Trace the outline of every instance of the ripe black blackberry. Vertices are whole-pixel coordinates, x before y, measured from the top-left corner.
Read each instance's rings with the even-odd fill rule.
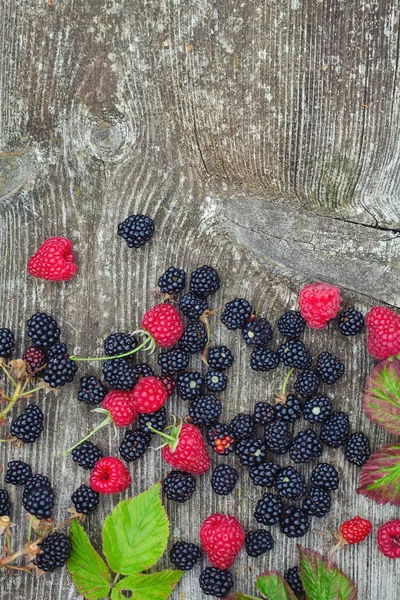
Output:
[[[331,384],[335,383],[338,379],[342,377],[345,371],[344,365],[340,362],[338,358],[332,354],[328,352],[324,352],[319,354],[316,366],[316,370],[317,374],[324,383]]]
[[[179,269],[175,267],[171,266],[159,277],[158,284],[159,288],[162,293],[170,294],[170,295],[181,292],[185,288],[186,280],[186,273],[183,269]]]
[[[300,418],[302,413],[300,400],[292,394],[289,394],[278,397],[277,402],[275,406],[275,410],[277,418],[283,421],[288,422],[293,422]]]
[[[249,473],[251,478],[254,485],[264,487],[273,487],[277,476],[282,468],[272,461],[262,463],[251,468]]]
[[[28,329],[28,336],[32,341],[35,346],[47,349],[59,342],[60,332],[56,321],[53,317],[42,312],[37,312],[27,321]]]
[[[204,594],[214,596],[218,598],[225,598],[233,586],[233,578],[229,571],[225,570],[221,570],[215,567],[208,567],[203,570],[199,578],[200,586]]]
[[[261,463],[265,460],[266,454],[266,449],[265,444],[263,440],[259,438],[255,439],[243,439],[237,442],[235,448],[235,452],[239,459],[242,465],[251,467]]]
[[[158,356],[158,363],[161,368],[161,372],[168,375],[174,375],[181,372],[185,370],[188,365],[189,361],[189,354],[185,351],[180,348],[173,348],[162,352],[160,352]]]
[[[103,453],[99,447],[95,445],[90,441],[84,441],[78,446],[72,450],[72,457],[73,461],[86,470],[90,470],[94,468],[95,464],[103,457]]]
[[[139,363],[135,365],[134,365],[133,369],[135,373],[139,378],[142,377],[154,376],[154,372],[152,368],[146,363]]]
[[[221,316],[221,322],[230,330],[242,329],[250,319],[253,309],[249,302],[243,298],[235,298],[235,299],[225,304],[223,312]]]
[[[264,437],[266,446],[272,453],[277,454],[285,454],[288,450],[292,440],[292,436],[289,430],[286,422],[279,420],[268,424],[265,429],[265,433]]]
[[[265,426],[275,421],[276,419],[276,414],[274,406],[264,401],[259,401],[254,406],[253,417],[255,422]]]
[[[78,394],[78,400],[87,404],[94,405],[101,403],[104,399],[107,393],[107,389],[102,383],[99,379],[94,376],[87,376],[80,379],[80,388]]]
[[[339,329],[342,334],[346,336],[353,336],[360,332],[364,325],[365,324],[363,314],[353,308],[349,308],[341,313],[339,317]]]
[[[221,401],[217,400],[214,394],[204,396],[200,396],[192,401],[189,406],[189,415],[196,426],[206,425],[211,425],[217,421],[222,412],[222,405]]]
[[[204,382],[207,388],[212,392],[221,392],[226,389],[228,380],[226,375],[221,371],[214,369],[207,372],[204,378]]]
[[[192,543],[180,541],[180,542],[175,543],[171,550],[170,555],[170,559],[173,564],[179,569],[184,571],[188,571],[192,569],[201,555],[201,551],[199,547]]]
[[[119,390],[128,391],[132,390],[138,381],[138,377],[134,369],[125,358],[119,358],[115,359],[111,359],[104,362],[102,369],[105,381],[109,384],[110,388]]]
[[[361,467],[365,464],[371,455],[371,451],[370,442],[366,435],[361,432],[357,432],[352,434],[348,439],[346,446],[345,453],[346,460]]]
[[[234,358],[230,349],[223,345],[221,346],[216,346],[209,349],[207,353],[207,362],[210,368],[220,370],[225,370],[231,367],[233,363]]]
[[[347,441],[349,434],[349,419],[348,414],[340,411],[335,411],[325,422],[322,427],[320,435],[321,441],[330,447],[337,448],[345,444]]]
[[[51,517],[52,509],[54,505],[54,492],[52,488],[45,485],[35,487],[32,489],[26,487],[31,483],[29,479],[25,487],[23,495],[23,505],[26,511],[38,519],[47,519]]]
[[[56,532],[43,539],[43,540],[39,545],[42,553],[36,555],[34,563],[37,567],[46,572],[52,572],[65,565],[69,557],[71,550],[71,543],[70,538],[63,534],[58,532]]]
[[[184,315],[192,321],[198,320],[201,316],[208,308],[208,304],[206,299],[198,296],[192,292],[188,292],[179,299],[178,304],[179,308]]]
[[[308,496],[304,499],[302,507],[306,515],[313,516],[320,518],[324,517],[325,515],[329,513],[331,506],[331,500],[329,492],[316,486],[310,489]]]
[[[279,365],[280,361],[278,354],[274,351],[268,348],[255,347],[251,354],[250,365],[253,370],[258,371],[269,371],[275,369]]]
[[[207,442],[217,454],[222,455],[226,455],[235,450],[235,439],[232,431],[228,425],[220,423],[216,423],[207,428]]]
[[[15,345],[15,340],[13,332],[7,328],[0,328],[0,357],[5,358],[9,358],[11,355]]]
[[[221,464],[214,470],[211,479],[211,485],[215,493],[219,495],[227,495],[232,492],[235,486],[238,479],[238,474],[236,470],[229,465],[225,464]]]
[[[294,538],[303,537],[308,531],[310,524],[307,516],[303,510],[294,506],[291,506],[283,511],[280,518],[280,531],[290,538]]]
[[[246,535],[245,540],[245,544],[246,550],[248,555],[252,557],[257,557],[271,550],[274,546],[274,541],[272,537],[271,533],[263,529],[257,529],[259,530],[249,531]]]
[[[65,344],[56,344],[50,348],[48,352],[48,360],[47,365],[43,372],[43,381],[49,384],[53,388],[62,386],[73,381],[78,368],[77,363],[70,359],[67,348]]]
[[[280,333],[284,336],[288,338],[298,338],[304,331],[306,327],[306,323],[300,312],[289,310],[280,317],[278,321],[278,329]]]
[[[281,362],[287,366],[303,370],[309,368],[312,362],[312,357],[309,351],[302,341],[289,339],[278,348],[277,353]]]
[[[212,267],[208,265],[201,266],[192,272],[190,279],[190,290],[198,296],[203,297],[207,297],[215,293],[220,287],[220,280],[217,271]]]
[[[179,397],[185,400],[192,400],[200,396],[203,380],[202,376],[197,372],[185,372],[179,374],[177,378],[177,393]]]
[[[150,430],[147,425],[149,422],[151,426],[158,431],[163,431],[166,426],[166,412],[165,405],[158,410],[151,414],[141,413],[139,416],[139,430],[152,434],[151,430]]]
[[[173,470],[165,477],[162,483],[164,493],[168,499],[173,500],[179,503],[183,503],[189,500],[192,496],[196,487],[196,480],[191,474],[181,471]]]
[[[267,319],[261,318],[255,318],[252,320],[247,322],[244,326],[242,330],[242,334],[243,338],[247,345],[251,345],[257,347],[265,347],[272,338],[273,334],[272,326]]]
[[[183,350],[191,354],[193,354],[202,351],[205,347],[208,341],[208,337],[206,329],[203,323],[199,321],[190,324],[186,326],[184,330],[181,338],[179,342],[179,347]]]
[[[155,229],[154,221],[150,217],[140,214],[130,216],[118,225],[118,235],[124,239],[130,248],[139,248],[151,239],[154,233]]]
[[[319,463],[315,468],[312,473],[311,478],[311,482],[313,485],[329,491],[335,491],[339,486],[339,478],[338,473],[335,468],[331,465],[327,463]]]
[[[304,398],[308,398],[315,395],[318,390],[320,382],[318,375],[312,370],[306,369],[299,374],[294,384],[294,387],[297,393],[301,395]]]
[[[318,394],[318,395],[312,398],[308,399],[304,405],[303,409],[303,413],[304,419],[310,422],[323,423],[330,416],[332,409],[332,404],[328,397],[322,394]]]
[[[104,351],[106,356],[115,356],[129,352],[135,349],[139,345],[137,339],[134,335],[122,332],[118,332],[110,335],[104,341]]]
[[[284,578],[296,596],[301,596],[299,595],[306,594],[300,577],[300,568],[297,564],[297,566],[291,568],[286,571],[284,575]]]
[[[150,434],[141,430],[127,430],[119,448],[119,453],[126,462],[132,462],[138,460],[147,450],[150,444]]]
[[[4,489],[0,489],[0,517],[6,516],[10,516],[11,512],[11,503],[10,501],[8,492]]]
[[[24,487],[23,493],[23,497],[28,497],[31,492],[36,489],[43,487],[47,487],[51,488],[51,484],[48,478],[45,475],[37,474],[29,478]]]
[[[250,438],[253,434],[254,430],[254,421],[252,415],[244,413],[240,413],[232,419],[230,423],[230,427],[234,435],[235,439],[239,440],[246,439]]]
[[[27,373],[31,376],[42,376],[44,367],[46,364],[47,358],[44,349],[39,348],[35,346],[31,345],[24,352],[22,358],[25,361]]]
[[[289,452],[292,460],[296,463],[307,463],[316,460],[322,453],[323,447],[315,432],[311,429],[307,429],[299,432],[294,439],[290,447]]]
[[[42,433],[44,417],[43,413],[39,407],[33,404],[27,406],[22,414],[11,422],[10,431],[12,436],[14,436],[25,443],[34,443]]]
[[[282,509],[282,500],[277,496],[271,493],[265,493],[257,502],[254,514],[255,519],[260,523],[264,525],[273,525],[278,522]]]
[[[17,460],[8,462],[7,470],[5,477],[5,483],[16,485],[25,485],[28,479],[32,477],[32,471],[30,465],[21,461]]]
[[[100,494],[87,485],[82,485],[73,492],[71,499],[77,513],[88,515],[95,511],[99,503]]]
[[[280,497],[292,500],[297,500],[306,494],[306,483],[304,477],[296,470],[293,467],[289,466],[280,471],[275,480],[275,489]]]

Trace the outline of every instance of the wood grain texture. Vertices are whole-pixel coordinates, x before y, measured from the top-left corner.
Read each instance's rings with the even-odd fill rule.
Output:
[[[344,305],[354,304],[365,312],[377,300],[399,306],[399,61],[398,2],[297,0],[242,3],[237,0],[107,0],[37,2],[17,0],[0,5],[0,324],[15,329],[20,350],[25,346],[25,320],[38,309],[55,314],[71,352],[84,355],[101,352],[102,341],[111,331],[136,329],[144,310],[155,302],[151,293],[161,272],[172,264],[190,270],[206,262],[217,267],[224,284],[212,302],[215,308],[238,294],[261,306],[273,324],[285,309],[295,307],[300,284],[321,277],[344,285]],[[0,446],[0,465],[17,456],[51,478],[57,494],[56,521],[64,520],[72,491],[88,477],[60,453],[89,431],[98,420],[77,401],[77,383],[39,399],[46,413],[46,429],[37,444],[19,450]],[[331,325],[325,332],[307,332],[305,339],[315,354],[326,348],[343,358],[348,374],[331,392],[335,407],[350,411],[351,428],[368,432],[374,449],[392,438],[370,424],[359,408],[363,381],[372,364],[365,350],[365,337],[347,341]],[[211,493],[209,473],[200,479],[193,500],[185,506],[166,505],[172,522],[172,541],[183,537],[196,542],[201,518],[214,511],[231,512],[248,528],[257,526],[251,514],[261,492],[251,485],[245,469],[241,469],[240,485],[232,497],[218,498]],[[227,390],[222,396],[225,420],[262,399],[272,399],[282,380],[284,369],[265,375],[250,372],[249,355],[240,336],[221,330],[217,316],[212,322],[213,339],[231,346],[236,358]],[[399,514],[394,508],[378,506],[354,494],[358,471],[344,461],[342,451],[322,455],[338,467],[343,481],[328,518],[311,524],[325,534],[311,532],[300,542],[327,553],[331,545],[330,531],[355,514],[370,518],[376,526]],[[339,564],[357,583],[360,600],[397,600],[400,593],[395,563],[381,557],[372,538],[338,557]],[[73,238],[79,265],[79,276],[66,284],[50,284],[27,277],[25,262],[46,237],[58,234]],[[20,574],[10,578],[1,573],[1,600],[75,600],[79,599],[66,570],[36,579]],[[282,570],[296,563],[296,543],[273,530],[277,549],[261,559],[250,559],[242,552],[233,569],[236,590],[253,593],[255,574],[270,568]],[[158,231],[152,242],[135,253],[116,234],[117,223],[134,212],[144,212],[154,217]],[[158,453],[150,452],[132,468],[132,494],[143,490],[168,472]],[[180,584],[172,599],[201,600],[197,566]],[[101,521],[118,499],[104,498],[97,513],[87,520],[87,529],[99,546]],[[15,543],[22,541],[21,490],[12,490],[16,522]],[[104,452],[116,453],[118,442],[111,429],[96,437]],[[80,366],[79,375],[100,373],[100,366]],[[174,397],[170,411],[184,413],[186,405]],[[199,359],[193,359],[191,367],[202,369]],[[299,242],[299,261],[294,260]]]

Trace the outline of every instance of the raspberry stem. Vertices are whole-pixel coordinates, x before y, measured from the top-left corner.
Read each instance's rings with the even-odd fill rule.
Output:
[[[91,437],[98,431],[107,425],[112,422],[111,415],[108,415],[106,419],[104,420],[94,429],[85,437],[63,453],[62,455],[65,456],[82,443],[87,440]]]
[[[147,336],[141,344],[134,349],[128,352],[121,354],[113,356],[97,357],[79,357],[72,355],[68,358],[75,362],[88,361],[103,361],[130,356],[142,349],[151,353],[155,350],[155,342],[152,336],[146,332],[142,330],[138,330],[136,333],[147,335]]]
[[[163,446],[169,445],[172,452],[174,452],[179,442],[179,437],[182,426],[182,420],[177,424],[174,417],[174,423],[171,427],[171,435],[159,431],[151,426],[152,425],[147,424],[147,427],[154,433],[158,434],[163,439],[168,440]]]

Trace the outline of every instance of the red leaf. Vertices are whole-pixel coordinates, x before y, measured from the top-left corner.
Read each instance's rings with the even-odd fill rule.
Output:
[[[390,504],[396,506],[400,506],[400,444],[393,444],[384,447],[375,452],[362,468],[360,478],[359,486],[356,492],[373,500],[379,504]]]
[[[362,397],[363,408],[370,420],[392,433],[396,435],[400,435],[400,360],[395,358],[381,362],[372,369],[370,377],[366,381],[366,387]]]

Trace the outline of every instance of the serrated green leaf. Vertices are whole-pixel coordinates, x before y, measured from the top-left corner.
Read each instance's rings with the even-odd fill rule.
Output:
[[[175,570],[165,570],[160,572],[147,575],[137,574],[131,575],[123,579],[117,583],[116,588],[121,591],[126,590],[132,591],[132,597],[136,600],[166,600],[170,595],[177,584],[183,576],[184,572]]]
[[[400,444],[393,444],[384,447],[372,454],[370,458],[362,468],[360,476],[359,486],[356,491],[380,504],[390,504],[396,506],[400,506]]]
[[[380,363],[373,368],[370,376],[367,380],[362,402],[364,410],[370,420],[390,432],[396,435],[400,435],[400,360],[396,359],[392,359]]]
[[[322,555],[312,550],[299,548],[300,560],[300,575],[308,600],[357,600],[357,591],[352,581],[333,564],[328,571],[328,563]]]
[[[111,593],[111,600],[127,600],[126,596],[123,595],[118,589],[114,588]]]
[[[281,574],[275,571],[267,572],[259,576],[256,583],[257,588],[265,598],[276,600],[296,600],[296,597],[291,589]]]
[[[70,534],[72,545],[71,553],[67,563],[67,567],[72,577],[74,584],[81,595],[88,600],[97,600],[105,598],[109,594],[110,588],[110,573],[106,564],[97,552],[93,548],[83,527],[74,519],[71,524]]]
[[[131,499],[122,501],[116,506],[110,516],[106,518],[103,527],[103,551],[112,570],[117,573],[129,575],[147,570],[157,562],[165,551],[168,542],[169,532],[169,523],[167,515],[160,498],[160,484],[157,484],[145,492]]]

